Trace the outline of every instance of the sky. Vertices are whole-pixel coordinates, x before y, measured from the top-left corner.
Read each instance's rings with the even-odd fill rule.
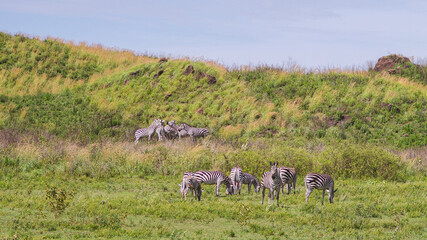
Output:
[[[410,57],[416,62],[424,62],[427,57],[427,0],[305,0],[301,1],[291,0],[274,1],[270,0],[257,1],[247,0],[191,1],[181,0],[124,0],[120,1],[104,0],[0,0],[0,31],[12,34],[22,33],[32,36],[61,38],[68,41],[81,42],[134,51],[137,54],[150,54],[175,58],[186,57],[216,61],[227,66],[254,65],[264,64],[285,67],[295,63],[302,67],[313,69],[336,68],[366,68],[369,63],[374,63],[382,56],[395,53]]]

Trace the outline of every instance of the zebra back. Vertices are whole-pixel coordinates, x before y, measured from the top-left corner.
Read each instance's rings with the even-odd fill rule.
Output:
[[[205,128],[198,128],[192,127],[189,125],[185,123],[182,123],[180,127],[179,126],[178,131],[185,130],[190,137],[195,138],[200,137],[204,137],[208,135],[209,133],[209,131]]]
[[[309,173],[309,174],[306,175],[305,180],[304,179],[307,188],[312,188],[321,190],[328,189],[332,188],[332,191],[334,186],[334,181],[332,177],[328,174]]]
[[[295,182],[297,177],[296,172],[294,168],[284,167],[279,167],[279,171],[281,180],[283,185],[287,184],[291,184]]]

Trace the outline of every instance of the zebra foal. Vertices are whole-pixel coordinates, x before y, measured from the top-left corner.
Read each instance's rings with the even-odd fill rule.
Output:
[[[137,144],[138,143],[140,138],[145,137],[147,137],[149,142],[156,131],[157,127],[161,125],[162,121],[163,120],[157,119],[155,119],[152,124],[148,127],[146,128],[138,129],[135,133],[135,144]]]
[[[334,189],[334,181],[332,177],[328,174],[308,173],[310,174],[307,174],[304,181],[306,186],[306,193],[305,195],[306,199],[306,203],[308,203],[308,199],[310,195],[314,189],[323,190],[322,197],[322,204],[323,206],[325,191],[327,190],[329,193],[329,202],[333,204],[334,193],[339,189]]]
[[[255,189],[255,193],[258,193],[260,189],[260,183],[258,179],[254,176],[251,174],[242,172],[242,179],[241,183],[244,184],[248,184],[248,195],[250,192],[252,184],[253,185]]]
[[[274,201],[275,192],[276,192],[277,204],[278,207],[279,205],[279,197],[280,193],[281,181],[279,173],[279,169],[277,167],[278,163],[276,162],[274,163],[270,163],[271,167],[271,169],[269,172],[265,172],[262,177],[261,183],[262,195],[262,205],[264,198],[266,189],[269,189],[269,203]]]

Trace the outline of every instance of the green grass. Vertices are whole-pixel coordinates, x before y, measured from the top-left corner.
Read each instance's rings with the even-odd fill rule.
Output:
[[[233,238],[242,239],[321,238],[408,239],[426,238],[426,185],[425,165],[416,166],[401,161],[398,156],[375,146],[354,144],[327,146],[320,152],[309,150],[317,147],[292,147],[290,143],[266,146],[252,141],[243,149],[207,139],[197,145],[190,142],[146,144],[142,143],[136,146],[132,143],[107,141],[84,145],[64,141],[52,136],[37,137],[17,134],[13,138],[3,132],[1,138],[7,140],[0,151],[0,237],[5,238],[17,237],[21,239],[37,238],[119,238],[224,239]],[[261,206],[261,195],[253,193],[249,195],[245,186],[240,196],[225,196],[225,188],[221,188],[221,197],[216,197],[214,186],[203,185],[202,202],[190,198],[181,202],[178,184],[184,171],[206,169],[221,170],[228,174],[232,166],[239,164],[244,170],[260,177],[268,166],[268,162],[277,160],[281,165],[294,166],[298,174],[297,195],[280,195],[280,208],[266,203]],[[309,204],[305,204],[303,177],[310,171],[330,172],[334,177],[337,190],[333,205],[326,200],[323,207],[320,202],[321,192],[316,190],[311,196]]]
[[[339,238],[388,239],[392,238],[421,239],[426,237],[425,196],[426,188],[425,179],[401,183],[377,181],[337,180],[335,185],[339,188],[333,205],[326,201],[324,206],[320,205],[321,191],[316,191],[311,195],[309,204],[305,204],[303,182],[298,180],[296,195],[280,195],[280,207],[266,204],[261,205],[261,194],[248,194],[245,187],[240,196],[224,196],[225,190],[221,189],[221,197],[215,197],[214,186],[203,186],[204,190],[201,203],[190,198],[186,201],[181,201],[178,184],[181,177],[121,177],[95,181],[90,178],[67,178],[56,175],[31,180],[19,178],[5,188],[3,179],[0,193],[1,237],[10,237],[16,235],[23,240],[27,237],[36,238],[129,238],[222,239],[226,238],[249,239],[269,238],[273,239],[288,238]],[[75,189],[75,195],[70,204],[56,219],[48,206],[45,196],[47,182],[68,190]]]

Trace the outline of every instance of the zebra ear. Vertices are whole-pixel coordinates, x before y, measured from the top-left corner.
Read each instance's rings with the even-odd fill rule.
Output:
[[[334,189],[334,193],[338,190],[337,188],[335,191]]]
[[[181,184],[179,184],[177,185],[181,187]]]

